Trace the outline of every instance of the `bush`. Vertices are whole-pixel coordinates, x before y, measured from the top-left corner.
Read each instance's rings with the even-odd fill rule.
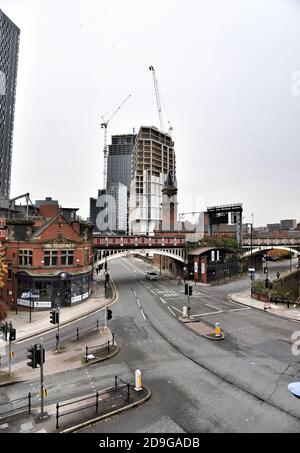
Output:
[[[6,319],[8,312],[7,305],[3,303],[0,303],[0,321],[2,321]]]

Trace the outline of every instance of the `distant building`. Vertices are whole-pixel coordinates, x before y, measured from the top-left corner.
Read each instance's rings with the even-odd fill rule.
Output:
[[[16,87],[18,60],[20,29],[0,10],[0,207],[8,207],[7,203],[10,195],[11,167],[13,135]]]
[[[9,305],[16,305],[29,308],[31,302],[33,309],[49,309],[58,306],[69,306],[87,299],[91,293],[92,285],[92,264],[93,260],[92,241],[92,224],[74,218],[77,209],[70,209],[60,208],[58,202],[49,198],[35,202],[36,214],[33,219],[19,218],[6,219],[6,235],[1,240],[5,250],[5,260],[8,266],[8,276],[6,284],[2,290],[1,299]]]
[[[280,223],[280,228],[281,230],[285,230],[296,229],[297,225],[297,220],[295,219],[289,219],[285,220],[281,220]]]
[[[278,231],[282,228],[281,227],[280,223],[274,223],[270,224],[267,224],[267,228],[269,232]]]
[[[162,221],[162,191],[169,171],[172,178],[176,179],[176,166],[174,144],[171,136],[158,130],[156,127],[148,127],[142,126],[136,138],[132,154],[132,166],[129,209],[129,230],[131,234],[140,234],[153,235],[156,225]]]

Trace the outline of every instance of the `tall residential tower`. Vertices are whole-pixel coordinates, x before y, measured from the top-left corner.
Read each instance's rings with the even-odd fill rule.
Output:
[[[14,114],[16,86],[18,59],[20,29],[0,10],[0,206],[5,207],[5,201],[9,200],[10,192],[11,168]]]

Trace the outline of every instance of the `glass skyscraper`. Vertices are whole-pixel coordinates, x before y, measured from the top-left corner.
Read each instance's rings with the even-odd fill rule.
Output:
[[[14,113],[16,86],[19,45],[19,40],[20,30],[0,9],[0,205],[5,206],[5,200],[9,200],[10,192],[11,168],[13,135]]]
[[[131,174],[131,160],[132,152],[134,145],[136,134],[124,134],[122,135],[118,135],[112,136],[112,143],[109,147],[108,157],[107,180],[107,190],[114,184],[119,183],[124,184],[127,188],[128,194],[130,190]]]

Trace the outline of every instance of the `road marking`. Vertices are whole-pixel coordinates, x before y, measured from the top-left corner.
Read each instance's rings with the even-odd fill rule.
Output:
[[[219,311],[221,311],[220,308],[207,304],[204,305],[211,307],[209,308],[211,308],[215,309]]]
[[[223,313],[222,309],[221,311],[216,312],[212,312],[200,314],[192,315],[190,316],[191,318],[205,316],[216,314]]]
[[[160,299],[165,305],[167,303],[164,299],[160,298]]]
[[[177,311],[181,314],[182,314],[184,313],[177,308],[173,306],[172,307],[173,309]]]
[[[141,306],[139,300],[137,298],[137,303],[140,308]]]
[[[0,426],[1,431],[2,429],[6,429],[8,426],[8,424],[6,423],[1,425]]]
[[[233,309],[228,311],[233,312],[245,310],[249,310],[252,308],[250,307],[243,307],[245,308]]]
[[[146,318],[144,313],[142,309],[141,308],[141,312],[143,316],[144,320],[146,320]]]
[[[167,307],[174,317],[176,317],[176,315],[172,310],[170,307]]]
[[[151,289],[150,290],[155,296],[156,294],[156,292]]]
[[[136,296],[137,296],[135,290],[133,290],[133,294]]]

